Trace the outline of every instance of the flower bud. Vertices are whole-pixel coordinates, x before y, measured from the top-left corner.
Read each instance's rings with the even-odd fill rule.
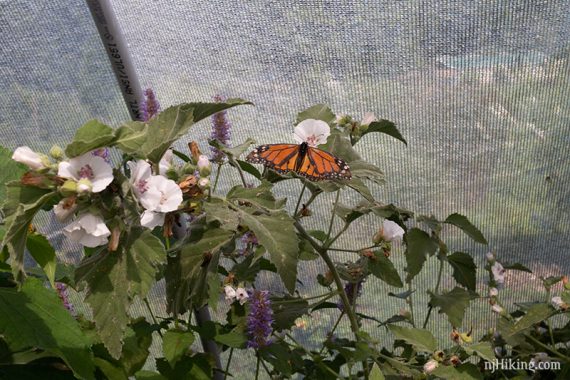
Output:
[[[64,158],[64,152],[62,148],[57,145],[53,145],[49,152],[49,153],[51,157],[57,160],[60,160]]]
[[[439,364],[436,360],[432,359],[429,360],[429,361],[424,364],[423,369],[426,374],[430,374],[431,373],[437,368]]]
[[[77,192],[77,184],[75,181],[71,180],[66,180],[60,188],[60,191],[62,195],[66,196],[75,195]]]
[[[205,155],[200,155],[197,162],[197,166],[201,177],[205,177],[208,176],[211,172],[211,164],[207,156]]]
[[[77,192],[78,194],[87,193],[91,192],[93,187],[92,183],[89,179],[85,178],[81,178],[77,183]]]
[[[409,320],[411,319],[411,312],[409,310],[405,309],[401,309],[399,312],[399,315]]]
[[[384,220],[382,227],[379,230],[373,237],[373,241],[376,245],[384,241],[389,242],[401,240],[405,232],[398,224],[392,221],[388,220]]]
[[[564,302],[560,296],[554,296],[556,297],[552,297],[551,302],[553,306],[557,309],[562,310],[566,310],[568,307],[568,305]]]
[[[489,296],[492,297],[496,297],[498,294],[498,289],[495,287],[491,287],[489,290]]]
[[[492,307],[492,311],[500,315],[504,313],[504,309],[498,304],[494,304]]]
[[[209,178],[202,178],[198,181],[198,185],[202,190],[206,189],[210,186],[210,182]]]
[[[12,156],[12,159],[18,162],[22,163],[26,165],[31,169],[36,170],[42,169],[46,166],[41,156],[37,153],[33,151],[27,146],[17,147]]]
[[[68,221],[74,213],[77,207],[76,198],[74,196],[62,199],[57,205],[55,205],[53,209],[56,217],[60,223],[64,223]]]
[[[495,260],[495,256],[494,253],[490,252],[489,252],[485,254],[486,258],[486,259],[490,264],[494,264]]]
[[[443,351],[439,350],[438,350],[434,352],[432,356],[433,358],[434,359],[439,362],[443,361],[443,360],[445,357],[445,353]]]

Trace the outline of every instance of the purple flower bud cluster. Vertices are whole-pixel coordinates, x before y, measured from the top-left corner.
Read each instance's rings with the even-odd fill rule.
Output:
[[[363,282],[362,280],[355,283],[353,282],[349,282],[345,285],[344,290],[346,294],[349,301],[350,305],[354,306],[356,299],[357,298],[361,295],[362,291],[362,286]],[[344,305],[340,299],[337,304],[337,306],[342,312],[344,309]]]
[[[229,144],[231,135],[230,131],[231,127],[226,115],[226,111],[220,111],[212,116],[212,128],[211,139],[214,139],[227,146]],[[211,161],[218,163],[222,163],[224,153],[215,148],[211,147],[212,154]],[[219,103],[225,100],[221,95],[214,96],[214,101]]]
[[[60,299],[61,299],[66,309],[72,314],[76,313],[75,312],[73,304],[69,301],[68,293],[67,290],[67,286],[63,283],[57,282],[55,283],[56,287],[56,290]]]
[[[247,330],[249,339],[246,346],[257,349],[271,344],[271,339],[269,338],[272,333],[273,312],[271,308],[271,302],[269,298],[269,291],[264,291],[254,290],[249,292],[249,313],[247,319]]]
[[[144,92],[145,99],[141,102],[141,113],[142,121],[146,122],[156,115],[157,115],[160,109],[160,105],[152,89],[148,88]]]

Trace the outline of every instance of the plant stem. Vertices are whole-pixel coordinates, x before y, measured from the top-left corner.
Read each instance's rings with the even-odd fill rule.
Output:
[[[238,169],[238,173],[242,182],[244,188],[248,186],[247,185],[242,169],[238,163],[234,161],[235,163],[235,165],[231,165]]]
[[[226,380],[229,372],[229,369],[231,361],[233,355],[234,347],[230,348],[230,354],[229,352],[228,362],[227,360],[224,376],[224,378],[222,379]]]
[[[569,362],[569,357],[565,356],[555,349],[555,347],[549,347],[530,335],[525,335],[525,337],[529,339],[546,350],[549,351],[559,358],[565,361],[565,362]]]
[[[328,250],[330,249],[328,247],[334,243],[348,228],[350,225],[349,223],[345,223],[345,224],[343,227],[334,237],[324,244],[325,249]]]
[[[340,190],[337,190],[336,195],[335,201],[333,206],[331,218],[328,229],[327,236],[325,240],[325,241],[329,241],[328,240],[332,231],[332,228],[334,223],[336,207],[339,199],[340,194]],[[332,243],[327,246],[329,246],[333,243],[331,242]]]
[[[217,186],[221,170],[222,164],[223,163],[219,163],[218,166],[215,178],[214,185],[212,191],[212,193],[215,193]]]
[[[303,195],[306,188],[306,184],[304,183],[303,182],[303,187],[300,194],[297,202],[296,205],[293,215],[294,218],[296,218],[298,213],[300,204],[301,204],[302,198]]]
[[[439,257],[440,262],[440,266],[439,268],[436,286],[434,292],[434,294],[438,292],[441,281],[443,270],[444,264],[444,260],[440,258]],[[434,307],[430,305],[428,309],[428,312],[425,319],[423,324],[423,328],[425,329],[429,320],[433,308]]]
[[[412,298],[411,299],[412,291],[412,286],[411,282],[412,281],[408,282],[408,290],[410,293],[410,294],[407,299],[410,310],[410,313],[411,323],[414,328],[416,327],[415,322],[413,305]]]
[[[157,325],[159,325],[153,313],[147,298],[145,297],[143,300],[150,314],[154,324]],[[158,332],[161,337],[163,336],[159,328],[158,331]]]
[[[310,197],[305,204],[305,207],[308,207],[316,198],[320,193],[312,193]],[[300,211],[299,211],[293,216],[295,220],[296,219],[300,216]]]
[[[270,372],[265,363],[263,360],[260,360],[260,362],[262,365],[268,376],[271,378],[271,376]]]
[[[257,354],[257,360],[256,369],[255,380],[258,380],[259,376],[260,362],[260,357],[258,353]]]
[[[332,335],[335,331],[343,317],[345,313],[343,312],[345,311],[341,311],[341,313],[338,318],[329,334],[330,335]],[[322,353],[326,348],[324,345],[323,346],[320,351],[319,354],[323,354]]]

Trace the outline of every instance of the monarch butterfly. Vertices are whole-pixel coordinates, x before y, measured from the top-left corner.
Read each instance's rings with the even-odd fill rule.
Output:
[[[294,172],[312,181],[316,181],[336,179],[343,179],[347,180],[351,179],[351,174],[350,169],[346,162],[330,153],[314,147],[309,146],[306,141],[300,144],[271,144],[258,146],[246,157],[246,161],[253,163],[259,163],[279,173]]]

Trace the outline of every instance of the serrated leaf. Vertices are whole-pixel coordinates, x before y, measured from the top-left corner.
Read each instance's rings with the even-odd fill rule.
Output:
[[[65,152],[69,158],[76,157],[95,149],[111,145],[115,138],[115,131],[110,127],[97,120],[90,120],[77,130],[71,143],[66,147]]]
[[[65,308],[55,292],[45,288],[40,280],[29,277],[24,283],[20,292],[13,288],[0,288],[0,333],[9,345],[12,351],[19,351],[31,347],[42,349],[62,358],[73,371],[76,377],[86,379],[94,379],[94,369],[92,353],[89,348],[90,342],[82,332],[77,322]]]
[[[11,259],[11,265],[14,278],[21,283],[26,276],[24,266],[24,255],[29,226],[37,212],[45,205],[52,201],[55,198],[56,194],[48,190],[22,185],[16,182],[8,183],[6,190],[7,197],[3,206],[3,210],[5,227],[5,234],[2,243],[3,249],[7,249]]]
[[[439,378],[449,380],[470,380],[468,379],[476,380],[483,379],[483,377],[477,366],[471,363],[463,363],[456,367],[451,366],[440,365],[431,373]]]
[[[146,297],[148,292],[155,282],[156,276],[160,266],[166,262],[166,251],[160,239],[153,235],[150,230],[137,229],[133,229],[129,235],[129,240],[125,248],[127,264],[127,279],[129,282],[129,295],[132,297],[137,294],[141,299]]]
[[[372,380],[385,380],[385,378],[377,363],[374,363],[374,364],[370,372],[369,379]]]
[[[488,243],[483,235],[465,216],[455,213],[448,216],[444,222],[445,223],[451,224],[461,229],[470,237],[475,241],[479,243],[487,245]]]
[[[206,221],[209,223],[216,221],[220,224],[220,227],[226,230],[233,231],[237,231],[239,223],[239,215],[233,209],[229,208],[227,203],[220,199],[212,197],[209,202],[204,202],[203,207],[206,217]]]
[[[34,233],[27,237],[26,246],[30,254],[42,269],[53,288],[55,288],[56,256],[55,251],[47,239],[42,235]]]
[[[345,161],[349,164],[354,161],[360,161],[363,159],[361,157],[351,144],[349,139],[342,135],[338,130],[335,129],[331,131],[331,135],[327,139],[327,143],[318,147],[333,154],[337,156]]]
[[[263,211],[270,211],[282,209],[285,204],[286,198],[276,199],[271,191],[272,185],[266,182],[256,188],[245,188],[242,186],[235,186],[228,192],[226,197],[229,201],[233,201],[236,205],[240,204],[256,208]]]
[[[374,251],[374,258],[368,259],[368,269],[372,274],[388,284],[389,285],[400,288],[404,286],[399,275],[394,265],[383,253],[379,251]]]
[[[245,161],[240,160],[236,160],[242,170],[252,175],[259,180],[261,180],[262,175],[261,174],[257,168],[251,164]]]
[[[113,358],[117,359],[121,356],[123,334],[129,321],[127,311],[130,305],[128,286],[125,281],[128,275],[127,260],[120,252],[110,253],[106,251],[93,255],[84,259],[77,269],[75,276],[77,282],[85,281],[88,287],[85,300],[91,307],[97,330],[101,340]]]
[[[148,124],[138,121],[130,121],[122,124],[115,132],[115,140],[114,144],[125,153],[133,154],[137,154],[147,139],[147,133],[149,126]]]
[[[388,325],[388,327],[394,334],[396,339],[404,340],[404,341],[413,346],[420,351],[434,352],[438,347],[437,342],[434,336],[428,330],[416,328],[410,328],[394,325]]]
[[[406,270],[409,273],[405,281],[409,283],[421,270],[425,262],[428,255],[433,255],[438,248],[437,243],[433,240],[430,237],[426,232],[416,228],[412,228],[406,232],[404,239],[406,243],[406,251],[405,253],[407,265]]]
[[[273,318],[277,331],[288,330],[294,325],[295,320],[308,312],[308,303],[305,299],[294,297],[286,296],[284,297],[271,297],[271,307],[273,310]]]
[[[184,355],[188,352],[191,346],[195,339],[194,335],[192,332],[174,329],[166,331],[163,335],[163,341],[162,345],[164,356],[170,365],[174,367],[174,364]]]
[[[456,252],[446,257],[448,261],[453,268],[453,276],[456,281],[470,290],[475,291],[476,279],[476,266],[474,262],[472,257],[466,253],[460,252]]]
[[[375,201],[373,196],[369,188],[365,185],[363,181],[357,178],[352,178],[351,180],[347,182],[347,186],[358,192],[363,198],[370,202],[374,202]]]
[[[336,116],[327,105],[323,104],[317,104],[303,111],[298,114],[297,119],[295,125],[300,123],[302,121],[308,119],[313,119],[325,121],[326,123],[330,124],[334,122],[336,118]]]
[[[550,304],[543,303],[539,303],[532,306],[527,310],[526,314],[513,325],[511,330],[505,333],[506,336],[509,336],[524,330],[540,322],[548,319],[557,312]]]
[[[275,266],[285,286],[290,293],[294,292],[297,275],[297,265],[299,254],[299,243],[294,226],[294,220],[284,211],[278,211],[268,214],[252,215],[240,208],[240,217],[244,224],[250,228],[255,234],[260,244],[269,252],[271,261]]]
[[[440,294],[435,294],[430,292],[430,304],[434,307],[438,307],[440,308],[439,312],[447,315],[451,325],[458,328],[462,326],[462,322],[464,317],[466,308],[469,306],[469,302],[473,297],[469,292],[459,287],[456,287],[448,292]]]
[[[13,152],[1,146],[0,147],[0,205],[3,203],[6,196],[5,184],[10,183],[8,182],[19,180],[25,172],[29,170],[26,166],[12,159]]]
[[[367,129],[362,132],[361,136],[371,133],[383,133],[395,138],[401,141],[407,145],[407,143],[393,122],[384,119],[370,123]]]
[[[363,160],[356,160],[350,162],[350,169],[352,177],[362,179],[367,179],[381,185],[385,183],[384,177],[384,173],[376,166]]]
[[[481,342],[468,346],[464,346],[465,351],[470,355],[476,355],[483,359],[487,361],[493,361],[495,358],[495,354],[490,342]]]
[[[245,348],[248,339],[245,333],[241,331],[234,330],[226,334],[222,334],[214,336],[214,340],[229,347],[236,348]]]
[[[152,340],[153,327],[142,317],[132,321],[128,327],[127,326],[121,357],[119,361],[127,376],[132,376],[143,367],[149,354],[149,350]]]
[[[309,230],[308,233],[311,237],[313,237],[322,242],[323,242],[327,239],[327,235],[326,232],[319,230]]]
[[[247,138],[244,142],[236,146],[232,147],[227,147],[217,140],[213,140],[209,141],[209,145],[210,145],[226,154],[228,158],[237,160],[243,153],[249,149],[249,147],[255,143],[254,139]]]

